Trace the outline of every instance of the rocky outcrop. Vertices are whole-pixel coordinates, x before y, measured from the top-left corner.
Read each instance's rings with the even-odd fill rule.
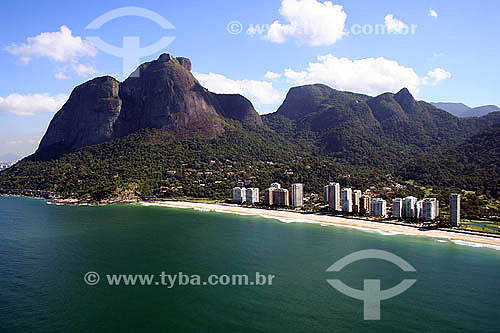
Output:
[[[190,72],[185,69],[175,57],[164,54],[158,60],[144,64],[139,67],[140,76],[127,78],[121,86],[120,95],[124,102],[119,118],[115,127],[115,134],[118,138],[145,128],[154,128],[171,130],[181,137],[197,135],[212,137],[222,133],[224,120],[217,111],[217,106],[211,102],[211,93],[202,87]]]
[[[42,151],[46,154],[53,155],[59,152],[76,150],[82,147],[97,144],[110,139],[114,137],[114,125],[120,114],[122,106],[122,101],[119,95],[120,83],[112,77],[107,76],[94,79],[79,86],[74,89],[65,105],[56,114],[52,120],[46,133],[41,141],[38,151]]]
[[[231,119],[237,120],[246,124],[262,125],[263,123],[261,118],[254,108],[250,101],[244,97],[240,95],[236,94],[213,94],[218,103],[218,110],[223,117]]]
[[[186,69],[189,71],[193,70],[192,69],[192,64],[190,60],[190,59],[183,57],[176,57],[177,61]]]
[[[169,54],[162,54],[157,60],[142,64],[137,70],[139,77],[131,76],[121,83],[109,76],[94,79],[75,88],[65,105],[57,112],[32,159],[48,159],[92,145],[98,144],[111,139],[119,138],[146,128],[154,128],[169,131],[178,138],[195,137],[212,138],[221,134],[230,119],[262,126],[262,120],[249,101],[241,95],[221,95],[212,93],[202,87],[190,72],[192,67],[190,59],[180,57],[176,58]]]

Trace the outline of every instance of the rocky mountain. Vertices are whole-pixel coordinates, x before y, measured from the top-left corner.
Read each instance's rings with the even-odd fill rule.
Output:
[[[460,119],[427,103],[415,100],[406,87],[396,94],[387,93],[374,97],[335,90],[325,85],[315,84],[290,89],[284,102],[276,112],[263,117],[265,123],[274,130],[285,132],[287,136],[306,146],[317,146],[320,152],[349,161],[354,164],[379,166],[391,164],[396,165],[402,160],[418,154],[436,151],[442,147],[454,144],[500,120],[500,114],[493,114],[487,117],[468,119]]]
[[[262,126],[262,121],[250,102],[244,96],[214,94],[203,88],[190,72],[192,66],[190,60],[182,57],[176,58],[168,54],[162,54],[157,60],[143,64],[136,70],[140,73],[138,77],[132,75],[122,83],[109,76],[96,78],[75,88],[66,103],[56,114],[52,120],[46,133],[42,139],[38,149],[31,159],[48,159],[60,156],[65,153],[72,152],[84,147],[123,137],[146,128],[166,129],[178,138],[191,137],[215,138],[224,131],[227,119],[236,120],[248,125]]]
[[[500,112],[500,108],[498,106],[494,105],[486,105],[484,106],[476,107],[472,109],[469,113],[463,114],[462,117],[480,117],[489,114],[493,112]]]
[[[36,153],[0,174],[0,188],[23,188],[53,190],[100,198],[123,193],[137,192],[143,195],[158,195],[160,188],[168,189],[169,194],[224,198],[238,180],[248,180],[261,187],[276,179],[284,183],[303,182],[319,193],[326,182],[348,175],[342,182],[353,186],[364,187],[379,184],[391,184],[387,175],[426,185],[426,179],[439,186],[464,185],[455,169],[467,175],[468,188],[499,196],[493,168],[500,164],[495,134],[500,123],[500,112],[494,112],[482,117],[459,118],[428,103],[416,100],[405,87],[397,93],[385,93],[375,97],[336,90],[320,83],[292,88],[277,111],[260,117],[244,96],[213,93],[202,87],[190,72],[192,65],[189,59],[163,54],[156,60],[139,66],[139,77],[131,76],[121,83],[109,76],[94,79],[75,88],[67,102],[54,117]],[[468,160],[472,161],[469,169],[465,169]],[[461,147],[468,149],[461,157]]]
[[[499,112],[500,108],[495,105],[488,105],[472,108],[462,103],[446,103],[440,102],[438,103],[430,103],[434,106],[439,109],[444,110],[458,117],[463,117],[461,118],[470,117],[480,117],[488,114],[494,112]]]

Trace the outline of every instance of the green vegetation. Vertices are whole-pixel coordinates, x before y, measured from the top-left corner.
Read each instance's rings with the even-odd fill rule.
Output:
[[[400,173],[404,178],[414,180],[421,184],[428,186],[451,188],[465,190],[464,194],[472,200],[482,204],[478,208],[485,206],[493,210],[499,211],[499,200],[491,200],[500,198],[500,124],[496,124],[477,134],[453,146],[446,148],[439,154],[426,154],[409,161],[401,168]]]
[[[234,122],[219,139],[193,139],[177,140],[167,132],[159,130],[144,130],[121,139],[82,149],[54,160],[44,161],[36,161],[24,160],[12,168],[0,174],[0,189],[35,189],[58,192],[83,198],[88,197],[98,200],[111,196],[129,198],[141,196],[179,197],[184,196],[196,198],[226,199],[239,181],[247,181],[248,186],[267,187],[271,182],[278,181],[286,185],[296,182],[307,183],[307,190],[321,193],[324,184],[343,175],[346,185],[367,186],[382,180],[374,170],[345,166],[326,158],[315,156],[307,152],[294,151],[292,146],[275,133],[266,129],[253,128],[250,132],[239,123]]]
[[[122,138],[83,148],[64,155],[64,145],[80,127],[72,123],[57,125],[69,133],[68,137],[59,137],[60,130],[54,129],[53,145],[47,147],[56,149],[56,159],[44,160],[43,154],[34,155],[0,174],[0,189],[31,189],[58,192],[68,196],[101,200],[106,198],[169,197],[206,198],[210,200],[226,200],[231,194],[231,189],[238,184],[264,189],[277,180],[286,187],[295,182],[304,183],[307,194],[315,193],[314,198],[322,198],[323,185],[335,180],[342,185],[364,190],[371,187],[372,193],[385,199],[412,195],[420,198],[435,197],[440,201],[442,217],[447,213],[449,192],[461,192],[464,218],[494,218],[500,214],[500,112],[477,118],[459,119],[424,102],[415,101],[406,88],[395,94],[388,93],[375,97],[337,91],[323,85],[312,85],[291,89],[279,111],[261,117],[254,111],[250,102],[239,95],[222,95],[210,94],[200,86],[196,86],[202,94],[200,103],[206,99],[214,103],[214,113],[205,114],[202,109],[191,115],[188,109],[170,113],[161,127],[156,120],[136,127],[142,118],[142,104],[130,104],[136,118],[122,135],[134,132]],[[189,83],[195,80],[178,62],[144,64],[144,91],[129,97],[133,102],[149,95],[149,83],[161,78],[157,85],[170,88],[165,92],[179,98],[192,93]],[[166,98],[154,108],[171,108],[170,99]],[[75,108],[71,114],[79,115],[85,109]],[[164,129],[136,129],[155,125]],[[87,122],[100,127],[99,119]],[[308,208],[317,211],[316,200]],[[86,137],[81,143],[95,142]],[[187,88],[178,92],[173,86]],[[185,119],[186,124],[177,128],[173,124],[182,124]],[[148,101],[159,101],[151,96]]]

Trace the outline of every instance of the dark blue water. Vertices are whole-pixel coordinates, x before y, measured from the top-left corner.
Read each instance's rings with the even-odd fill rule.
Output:
[[[270,219],[157,207],[145,207],[129,205],[98,207],[76,207],[47,205],[45,201],[23,198],[0,198],[0,331],[137,331],[141,330],[170,331],[373,331],[378,332],[401,331],[467,331],[500,332],[500,251],[460,246],[450,242],[440,243],[430,238],[398,235],[388,236],[349,229],[292,223],[286,224]],[[170,288],[161,285],[141,286],[109,286],[105,274],[158,274],[162,272],[206,276],[213,274],[247,274],[253,277],[256,272],[275,275],[272,286],[177,286]],[[340,294],[325,281],[337,277],[352,288],[363,289],[363,279],[381,279],[382,289],[390,288],[406,278],[416,278],[417,282],[405,292],[391,299],[382,301],[380,321],[363,321],[363,302]],[[403,272],[393,264],[380,260],[362,260],[348,266],[339,273],[325,272],[329,266],[347,254],[366,249],[380,249],[396,254],[416,268],[416,273]],[[83,278],[88,270],[100,273],[101,281],[95,286],[86,285]]]

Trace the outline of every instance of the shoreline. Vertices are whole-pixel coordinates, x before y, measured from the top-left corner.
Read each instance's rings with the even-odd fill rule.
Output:
[[[211,211],[216,212],[276,219],[285,223],[298,223],[315,224],[323,226],[329,226],[346,227],[363,231],[368,231],[377,232],[383,235],[396,235],[425,236],[430,238],[434,238],[442,242],[449,241],[459,245],[464,245],[472,247],[486,247],[500,251],[500,237],[470,233],[456,230],[434,229],[421,229],[416,226],[412,226],[386,222],[379,222],[366,219],[347,218],[338,216],[311,214],[281,210],[274,210],[258,208],[243,207],[235,204],[221,203],[207,203],[191,201],[166,200],[156,201],[125,200],[121,199],[112,199],[97,203],[71,198],[67,198],[63,199],[59,198],[50,199],[23,195],[7,195],[3,194],[0,196],[27,197],[36,198],[46,200],[48,204],[59,205],[63,206],[70,205],[101,206],[117,204],[138,204],[144,206],[153,206],[175,208],[190,209],[209,212]]]
[[[310,214],[303,214],[298,212],[242,207],[237,205],[225,204],[202,203],[183,201],[176,201],[162,200],[164,201],[150,202],[141,201],[137,203],[143,206],[154,206],[174,208],[191,209],[209,212],[209,211],[241,215],[254,216],[258,216],[276,219],[286,223],[302,223],[315,224],[323,226],[328,226],[347,227],[364,231],[371,231],[378,232],[385,235],[396,235],[398,234],[416,236],[424,236],[439,239],[445,239],[460,245],[466,245],[474,247],[485,247],[500,250],[500,238],[469,234],[439,229],[435,230],[424,230],[414,227],[402,225],[333,216]]]

